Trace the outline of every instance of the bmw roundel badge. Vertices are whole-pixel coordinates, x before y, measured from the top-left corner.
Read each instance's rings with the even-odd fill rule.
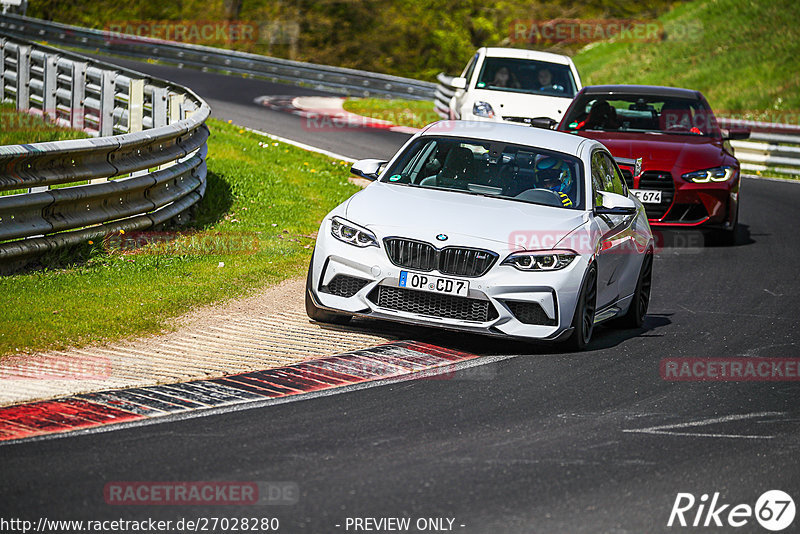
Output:
[[[438,234],[436,237],[437,240],[442,241],[446,241],[448,238],[449,237],[445,234]]]

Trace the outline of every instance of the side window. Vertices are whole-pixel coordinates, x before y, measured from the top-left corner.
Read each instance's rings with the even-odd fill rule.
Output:
[[[606,182],[605,177],[606,173],[603,158],[603,152],[597,151],[592,155],[591,166],[592,188],[592,197],[594,202],[594,206],[598,206],[602,205],[601,198],[599,192],[604,191],[610,191],[606,187]]]
[[[471,60],[466,68],[463,76],[467,81],[467,87],[469,87],[471,78],[475,69],[476,63],[477,65],[478,54],[476,53]]]
[[[606,174],[610,182],[611,187],[607,190],[627,197],[627,188],[620,171],[611,158],[606,154],[604,154],[604,158],[606,170]]]

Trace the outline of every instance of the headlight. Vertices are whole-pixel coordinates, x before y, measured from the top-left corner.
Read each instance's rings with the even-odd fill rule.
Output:
[[[489,118],[494,118],[495,114],[492,107],[488,102],[482,101],[476,101],[473,106],[473,114],[477,116]]]
[[[332,236],[339,240],[352,245],[364,248],[372,246],[378,247],[377,238],[373,233],[366,229],[339,217],[333,217],[331,221],[331,232]]]
[[[683,179],[697,183],[707,183],[711,181],[716,182],[723,182],[728,180],[733,176],[734,168],[729,166],[722,166],[715,168],[691,172],[682,175]]]
[[[569,250],[553,250],[549,251],[530,251],[515,253],[507,257],[502,263],[504,265],[510,265],[522,271],[553,271],[562,269],[570,264],[577,256],[576,252]]]

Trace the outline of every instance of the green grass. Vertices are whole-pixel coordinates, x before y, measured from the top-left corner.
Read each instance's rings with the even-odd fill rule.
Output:
[[[90,137],[86,133],[58,126],[38,116],[17,111],[15,105],[8,103],[0,103],[0,145],[10,145],[60,141],[65,140],[86,138]],[[0,191],[0,196],[25,193],[27,189]]]
[[[150,248],[143,253],[108,253],[101,243],[89,243],[59,260],[63,265],[0,278],[0,355],[66,347],[123,338],[161,330],[169,325],[169,319],[202,305],[242,296],[250,291],[302,273],[309,260],[319,222],[329,210],[359,189],[348,181],[349,166],[333,159],[280,143],[217,120],[208,121],[213,134],[209,141],[208,190],[198,209],[194,226],[201,238],[240,245],[253,253],[227,253],[196,245],[189,237],[182,238],[166,252],[158,254]]]
[[[661,18],[666,34],[666,40],[655,43],[601,43],[586,48],[573,57],[585,85],[614,83],[667,85],[701,90],[718,115],[732,117],[800,124],[800,25],[800,4],[795,0],[698,0],[679,5]],[[682,31],[690,37],[683,39],[677,37]]]
[[[88,134],[54,125],[41,117],[25,113],[18,112],[13,104],[5,103],[0,103],[0,145],[11,145],[58,141],[72,139],[88,138]]]
[[[441,119],[434,110],[434,102],[414,100],[367,98],[360,99],[351,98],[346,100],[343,107],[347,111],[368,117],[386,120],[396,125],[421,128],[430,123]]]

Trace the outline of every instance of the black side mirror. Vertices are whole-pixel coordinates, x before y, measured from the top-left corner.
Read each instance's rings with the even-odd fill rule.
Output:
[[[531,119],[530,125],[533,127],[548,129],[554,129],[559,122],[549,117],[538,117]]]
[[[602,204],[594,207],[595,214],[602,215],[631,215],[636,213],[637,207],[634,201],[624,195],[603,191],[600,194],[602,198]]]
[[[722,138],[725,140],[742,140],[750,138],[750,130],[746,128],[732,128],[728,129],[722,129]]]

